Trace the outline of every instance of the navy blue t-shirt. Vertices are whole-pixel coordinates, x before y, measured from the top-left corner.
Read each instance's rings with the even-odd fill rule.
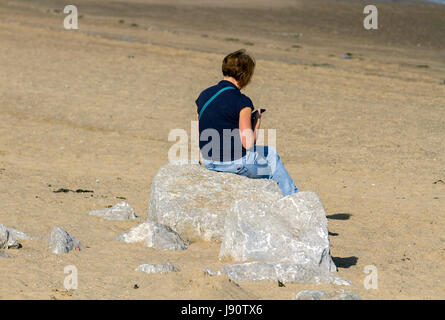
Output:
[[[231,81],[222,80],[216,85],[206,89],[200,95],[196,101],[198,115],[206,103],[220,90],[230,86],[234,88],[222,92],[208,105],[202,114],[199,123],[200,148],[203,158],[210,160],[224,162],[237,160],[245,155],[246,151],[242,146],[239,130],[239,115],[241,110],[247,106],[254,110],[253,104],[250,98],[240,92],[240,91]]]

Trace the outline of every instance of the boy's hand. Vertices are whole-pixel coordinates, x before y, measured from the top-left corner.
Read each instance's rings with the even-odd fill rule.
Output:
[[[260,128],[261,120],[261,109],[259,109],[258,112],[258,118],[255,128],[253,128],[254,131],[259,129]]]

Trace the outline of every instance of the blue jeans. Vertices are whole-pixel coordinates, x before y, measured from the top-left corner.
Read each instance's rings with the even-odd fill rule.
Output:
[[[256,179],[260,178],[276,180],[284,196],[295,193],[299,191],[281,161],[279,156],[274,148],[266,146],[256,146],[252,149],[247,151],[246,156],[234,161],[224,162],[214,161],[203,159],[203,164],[207,169],[222,172],[229,172]]]

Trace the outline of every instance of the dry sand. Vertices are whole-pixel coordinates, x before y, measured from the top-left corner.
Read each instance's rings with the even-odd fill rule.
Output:
[[[445,298],[445,183],[445,148],[445,6],[418,3],[408,4],[378,2],[380,30],[366,32],[362,26],[364,2],[358,1],[174,1],[129,0],[125,1],[76,0],[81,17],[78,31],[63,30],[63,1],[49,0],[0,2],[0,222],[42,239],[22,242],[23,249],[7,251],[11,258],[0,258],[0,299],[289,299],[302,289],[331,289],[337,286],[291,284],[281,287],[272,282],[234,284],[225,277],[206,277],[201,270],[206,267],[217,268],[225,264],[217,259],[219,248],[218,244],[194,243],[184,252],[160,252],[143,246],[118,243],[111,239],[138,223],[106,221],[88,215],[89,211],[115,204],[123,197],[135,208],[137,215],[146,218],[151,179],[167,160],[169,131],[174,128],[188,129],[195,114],[194,101],[201,90],[220,80],[220,62],[224,54],[244,46],[258,59],[253,83],[245,90],[256,106],[268,108],[262,128],[276,128],[278,151],[299,189],[317,191],[328,214],[333,256],[340,276],[354,282],[349,288],[364,299]],[[50,253],[45,239],[55,225],[63,226],[87,247],[83,250],[59,256]],[[181,268],[181,272],[167,275],[147,275],[133,270],[140,264],[168,261]],[[63,286],[66,265],[75,265],[80,273],[78,290],[67,292]],[[378,271],[378,290],[365,290],[363,283],[366,265],[375,265]],[[94,193],[53,193],[60,188],[93,190]],[[348,52],[352,53],[352,59],[341,59]]]

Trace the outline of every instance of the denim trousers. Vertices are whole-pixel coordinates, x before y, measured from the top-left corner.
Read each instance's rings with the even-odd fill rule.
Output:
[[[277,152],[274,148],[267,146],[254,146],[253,148],[247,151],[245,156],[239,159],[233,161],[223,162],[208,160],[203,158],[202,162],[207,169],[215,171],[233,173],[255,179],[271,179],[277,182],[284,196],[286,196],[298,192],[299,190],[295,185],[292,179],[285,168]]]

